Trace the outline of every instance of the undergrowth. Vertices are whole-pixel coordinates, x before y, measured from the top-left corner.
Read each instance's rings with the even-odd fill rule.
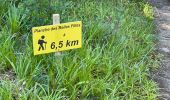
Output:
[[[2,74],[11,69],[14,73],[15,80],[4,79],[0,81],[0,99],[5,100],[66,100],[64,99],[73,100],[148,100],[155,100],[157,96],[157,87],[155,83],[148,78],[150,74],[149,69],[157,65],[157,58],[153,58],[154,52],[154,32],[155,28],[153,22],[152,7],[144,1],[140,2],[137,0],[95,0],[14,0],[0,0],[0,26],[0,71]],[[57,57],[52,54],[33,56],[32,39],[31,28],[37,26],[48,25],[52,24],[51,16],[56,13],[60,14],[61,18],[61,23],[75,21],[83,21],[83,47],[80,49],[66,51],[62,52],[62,55]]]

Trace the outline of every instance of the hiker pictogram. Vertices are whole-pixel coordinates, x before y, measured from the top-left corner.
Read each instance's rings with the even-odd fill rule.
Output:
[[[38,51],[42,50],[40,49],[45,50],[46,48],[46,46],[47,42],[45,40],[44,42],[45,36],[41,36],[41,39],[38,40],[39,47]]]

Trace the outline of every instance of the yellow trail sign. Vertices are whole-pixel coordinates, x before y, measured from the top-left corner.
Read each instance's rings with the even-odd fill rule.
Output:
[[[80,48],[82,47],[82,22],[80,21],[76,22],[64,23],[63,24],[51,25],[38,27],[34,27],[32,28],[33,38],[33,43],[34,55],[36,55],[48,53],[62,51],[71,49]]]

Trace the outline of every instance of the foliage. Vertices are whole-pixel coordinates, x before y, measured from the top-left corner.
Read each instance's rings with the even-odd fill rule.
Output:
[[[131,2],[123,0],[66,0],[18,0],[14,2],[2,1],[9,6],[0,13],[0,17],[5,24],[1,23],[0,38],[0,60],[3,71],[4,70],[12,69],[15,74],[15,81],[4,79],[0,81],[0,98],[4,100],[16,99],[19,100],[45,100],[68,99],[70,100],[81,99],[112,100],[132,100],[136,99],[141,100],[154,100],[157,96],[157,87],[153,81],[148,78],[150,74],[149,69],[157,65],[157,57],[153,52],[154,42],[154,33],[155,28],[152,20],[147,20],[151,17],[152,10],[150,10],[150,6],[144,2],[140,2],[140,5],[146,5],[142,11],[138,2]],[[63,51],[62,55],[57,57],[52,54],[34,56],[33,57],[31,27],[52,24],[51,16],[55,13],[60,13],[62,23],[73,21],[82,20],[83,24],[83,47],[80,49],[67,51]],[[3,8],[1,4],[0,5],[0,9]],[[155,58],[152,57],[153,54]]]
[[[7,24],[9,28],[10,29],[12,34],[17,33],[21,30],[22,27],[23,29],[22,24],[24,24],[25,19],[24,21],[25,17],[24,15],[21,15],[21,13],[18,8],[14,7],[16,6],[11,6],[8,11],[7,22]]]
[[[148,18],[153,20],[154,16],[153,9],[149,4],[145,4],[144,7],[143,11],[145,16]]]

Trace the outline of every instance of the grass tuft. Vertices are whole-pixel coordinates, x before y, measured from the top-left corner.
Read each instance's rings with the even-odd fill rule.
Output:
[[[157,85],[149,78],[150,74],[150,69],[157,67],[159,61],[157,56],[154,52],[154,35],[155,27],[153,21],[153,15],[152,7],[144,1],[134,0],[104,0],[61,0],[18,0],[14,2],[3,1],[3,3],[9,6],[2,11],[0,10],[0,20],[6,23],[5,25],[0,22],[1,29],[0,30],[0,53],[0,71],[3,72],[7,70],[11,70],[15,73],[14,80],[1,79],[0,84],[0,99],[5,100],[17,99],[18,100],[61,100],[65,99],[72,100],[87,100],[134,100],[155,100],[157,96]],[[54,13],[59,13],[61,17],[61,23],[82,20],[83,24],[83,47],[79,49],[67,51],[64,51],[61,56],[56,57],[52,54],[33,56],[31,28],[35,26],[47,25],[52,23],[51,15]],[[3,8],[1,4],[0,5],[0,9]]]

